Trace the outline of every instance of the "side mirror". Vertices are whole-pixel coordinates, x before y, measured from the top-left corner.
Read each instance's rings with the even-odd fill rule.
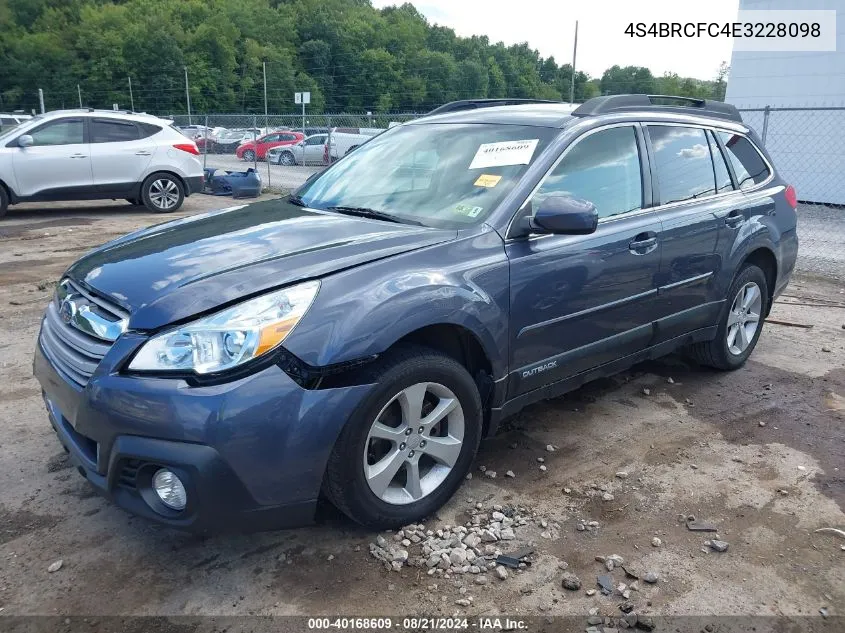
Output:
[[[18,146],[22,148],[30,147],[34,144],[34,140],[32,136],[27,134],[25,134],[17,138]]]
[[[590,234],[596,231],[598,222],[598,213],[594,204],[586,200],[561,196],[549,196],[540,203],[539,207],[532,217],[528,217],[524,220],[526,232],[579,235]]]

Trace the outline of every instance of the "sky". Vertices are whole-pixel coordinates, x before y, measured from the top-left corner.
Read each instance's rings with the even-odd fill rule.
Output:
[[[575,21],[579,21],[576,68],[599,78],[605,69],[615,64],[646,66],[658,77],[666,72],[703,79],[714,79],[721,61],[730,62],[732,44],[729,38],[715,40],[708,38],[683,39],[631,38],[623,32],[629,23],[678,22],[733,22],[737,16],[739,0],[707,0],[703,2],[686,0],[409,0],[432,23],[450,27],[460,36],[487,35],[492,42],[504,41],[507,45],[526,41],[544,57],[553,56],[558,64],[572,62]],[[376,8],[403,3],[402,0],[371,0]]]

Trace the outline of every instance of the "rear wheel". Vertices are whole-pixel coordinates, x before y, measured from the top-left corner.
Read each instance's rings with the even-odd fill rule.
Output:
[[[355,521],[372,528],[398,527],[422,519],[439,509],[459,487],[470,467],[480,441],[482,421],[481,400],[475,383],[465,368],[453,359],[429,348],[409,346],[392,351],[386,358],[370,369],[365,380],[376,385],[344,427],[331,453],[326,474],[326,488],[331,499],[337,507]]]
[[[143,203],[149,210],[159,213],[167,213],[175,211],[180,208],[184,200],[184,189],[179,179],[168,173],[155,173],[148,177],[144,182],[141,189]]]
[[[254,162],[255,160],[255,152],[251,150],[246,150],[245,152],[244,150],[242,157],[244,161],[249,162]]]
[[[723,370],[733,370],[742,366],[754,350],[761,334],[764,318],[767,313],[769,297],[766,277],[762,270],[756,265],[749,264],[742,268],[732,284],[719,323],[716,336],[713,340],[695,344],[689,348],[690,355],[701,364]]]

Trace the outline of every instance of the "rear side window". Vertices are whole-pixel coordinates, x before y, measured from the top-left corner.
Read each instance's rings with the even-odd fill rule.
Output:
[[[733,190],[733,186],[728,168],[725,162],[725,159],[712,132],[708,132],[707,135],[713,160],[715,177],[716,177],[716,188],[718,193]]]
[[[146,138],[155,134],[161,131],[162,127],[153,124],[141,122],[136,122],[136,126],[137,126],[140,132],[140,138]]]
[[[139,138],[139,133],[137,128],[133,122],[113,119],[92,119],[90,128],[91,140],[92,143],[122,142],[136,140]]]
[[[596,207],[600,218],[622,214],[640,209],[642,205],[642,185],[640,160],[634,127],[623,126],[599,131],[578,140],[542,184],[532,198],[532,208],[536,210],[542,200],[549,196],[564,196],[583,199],[592,202]]]
[[[714,194],[716,189],[713,163],[711,159],[709,144],[704,129],[690,127],[649,125],[648,128],[654,153],[659,187],[659,202],[665,204],[698,198]]]
[[[760,154],[751,142],[744,136],[727,132],[718,132],[719,136],[724,144],[735,173],[737,180],[740,189],[747,189],[763,182],[769,177],[770,171]]]

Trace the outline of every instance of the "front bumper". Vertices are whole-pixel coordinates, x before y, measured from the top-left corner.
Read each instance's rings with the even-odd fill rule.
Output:
[[[135,377],[120,374],[116,368],[145,340],[140,335],[128,333],[116,342],[83,388],[71,383],[48,361],[39,342],[35,351],[34,374],[41,384],[51,424],[75,466],[99,492],[127,511],[171,526],[198,532],[250,531],[299,526],[312,522],[328,456],[340,430],[371,386],[356,386],[339,389],[309,390],[300,387],[276,365],[232,382],[213,386],[191,387],[180,379]],[[157,503],[148,481],[158,467],[169,467],[183,480],[188,494],[188,506],[178,514]]]

